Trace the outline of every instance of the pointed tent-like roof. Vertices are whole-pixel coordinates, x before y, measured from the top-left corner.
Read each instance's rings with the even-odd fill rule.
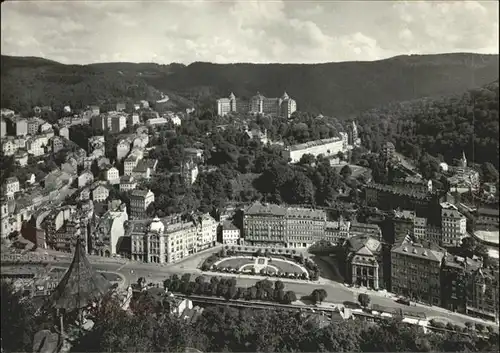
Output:
[[[48,302],[50,306],[60,309],[64,309],[69,311],[84,308],[93,300],[98,300],[107,293],[111,285],[102,275],[97,273],[90,264],[85,253],[81,238],[79,237],[77,241],[74,256],[71,264],[68,270],[51,295]]]

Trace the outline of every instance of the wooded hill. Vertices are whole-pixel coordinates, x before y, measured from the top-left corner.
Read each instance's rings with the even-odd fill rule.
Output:
[[[393,102],[404,101],[430,96],[447,95],[460,92],[486,84],[498,78],[498,55],[486,55],[459,53],[449,54],[400,56],[384,60],[369,62],[348,62],[317,64],[217,64],[197,62],[186,66],[181,64],[161,65],[149,63],[114,63],[83,65],[65,65],[44,59],[2,56],[1,75],[2,85],[1,106],[21,111],[34,105],[69,104],[75,107],[107,101],[128,99],[135,100],[141,99],[156,100],[161,92],[182,97],[198,107],[215,109],[215,98],[228,96],[231,91],[238,97],[250,97],[258,91],[268,97],[277,97],[286,90],[290,96],[297,100],[299,110],[338,116],[340,118]]]
[[[401,102],[370,110],[361,114],[357,118],[360,128],[360,132],[364,145],[374,151],[378,151],[383,143],[387,141],[393,142],[397,150],[418,161],[424,153],[428,153],[450,163],[462,156],[462,150],[466,153],[469,163],[480,163],[491,162],[498,170],[499,158],[499,84],[497,80],[479,88],[473,89],[460,94],[431,99],[421,99],[405,102]]]

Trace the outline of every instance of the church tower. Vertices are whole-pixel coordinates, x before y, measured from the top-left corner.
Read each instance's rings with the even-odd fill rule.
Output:
[[[461,166],[462,168],[466,168],[467,166],[467,161],[464,150],[463,153],[461,161]]]

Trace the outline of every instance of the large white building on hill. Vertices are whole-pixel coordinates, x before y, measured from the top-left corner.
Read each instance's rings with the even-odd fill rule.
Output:
[[[316,157],[321,154],[326,157],[335,156],[339,152],[343,152],[345,148],[345,142],[343,138],[339,137],[333,137],[333,138],[311,141],[301,144],[293,145],[286,148],[284,152],[284,157],[289,159],[291,163],[298,163],[303,155],[310,154]]]
[[[258,93],[247,101],[236,97],[232,92],[228,98],[222,98],[217,100],[217,110],[219,116],[224,116],[232,112],[256,114],[265,114],[279,116],[283,116],[289,118],[297,109],[296,101],[288,96],[286,92],[279,98],[268,98]]]

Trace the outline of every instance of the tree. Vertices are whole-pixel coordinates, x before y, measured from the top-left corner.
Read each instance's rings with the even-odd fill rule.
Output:
[[[184,282],[189,282],[191,278],[191,274],[187,273],[185,274],[183,274],[181,278],[181,281]]]
[[[368,294],[362,293],[358,295],[358,301],[362,307],[367,308],[370,302],[370,296]]]
[[[278,280],[278,281],[275,282],[274,286],[275,290],[281,291],[284,290],[285,286],[284,286],[283,282],[282,282]]]
[[[348,178],[352,175],[352,171],[349,165],[347,164],[341,169],[340,174],[344,179]]]
[[[314,302],[315,303],[321,303],[325,300],[327,296],[327,292],[323,289],[316,289],[311,293],[310,297]]]
[[[197,278],[196,276],[195,282],[201,285],[202,284],[205,282],[205,277],[203,276],[198,276]]]
[[[32,350],[32,340],[34,335],[39,329],[43,328],[40,322],[40,318],[35,316],[35,309],[30,301],[21,301],[21,295],[14,292],[14,288],[6,282],[2,280],[1,285],[1,294],[0,296],[2,312],[1,339],[1,348],[7,352],[26,351]]]
[[[499,178],[499,173],[498,171],[492,163],[488,162],[481,164],[481,170],[483,177],[484,181],[489,182],[498,182]]]
[[[290,304],[295,301],[297,300],[297,298],[295,292],[291,291],[286,291],[284,295],[283,302],[285,304]]]

